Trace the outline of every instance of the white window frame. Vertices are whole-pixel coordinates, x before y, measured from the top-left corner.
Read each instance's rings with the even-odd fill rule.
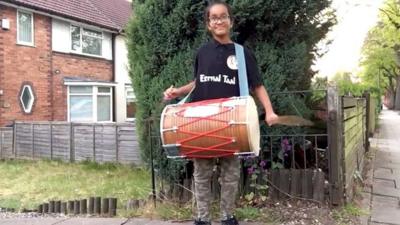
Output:
[[[103,51],[104,37],[104,33],[103,31],[91,28],[87,28],[79,25],[74,24],[70,24],[69,37],[70,44],[69,48],[72,53],[89,56],[103,58]],[[100,55],[85,53],[82,51],[82,47],[83,41],[82,42],[83,33],[83,29],[89,30],[101,33],[101,48]],[[73,50],[72,47],[72,29],[73,25],[74,27],[78,27],[80,31],[80,46],[78,50]],[[96,37],[94,38],[99,38],[97,37]]]
[[[132,97],[128,96],[128,91],[132,91],[133,93],[133,89],[131,85],[129,84],[130,85],[125,85],[125,107],[126,121],[135,121],[136,119],[136,117],[132,118],[128,118],[128,115],[126,107],[128,100],[129,99],[133,99],[136,104],[137,100],[136,96]]]
[[[96,100],[93,105],[94,105],[93,108],[96,109],[95,112],[92,112],[95,114],[95,118],[96,122],[113,122],[113,100],[112,91],[112,87],[106,86],[96,86],[93,89],[95,96]],[[98,101],[98,96],[109,96],[110,98],[110,109],[109,113],[110,117],[110,120],[106,121],[97,121],[98,119],[98,115],[97,117],[98,111],[97,112]],[[109,88],[109,92],[108,93],[102,92],[98,92],[98,89],[102,87]]]
[[[30,46],[34,47],[34,28],[34,16],[32,12],[30,12],[22,10],[17,10],[17,44],[23,45]],[[29,14],[31,15],[31,25],[32,29],[31,34],[31,38],[32,42],[30,42],[20,41],[19,22],[19,15],[20,13]]]
[[[67,86],[67,104],[68,122],[86,122],[105,123],[109,123],[113,122],[113,85],[97,85],[80,83],[78,84],[71,84]],[[92,98],[92,119],[88,121],[71,121],[70,100],[70,96],[91,96]],[[106,121],[98,121],[97,102],[97,96],[110,96],[110,120]],[[76,86],[83,86],[92,87],[92,93],[71,93],[70,91],[70,87],[74,87]],[[106,87],[110,89],[110,93],[99,93],[98,90],[99,87]]]
[[[30,85],[27,84],[22,87],[20,97],[20,101],[23,109],[25,113],[30,113],[32,112],[32,108],[35,101],[35,98],[31,85]],[[32,98],[28,104],[26,107],[23,101],[23,97],[22,99],[24,92],[25,88],[27,89],[30,94]]]

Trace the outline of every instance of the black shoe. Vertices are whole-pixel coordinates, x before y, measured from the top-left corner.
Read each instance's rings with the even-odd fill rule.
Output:
[[[211,223],[206,221],[196,220],[194,221],[194,225],[211,225]]]
[[[221,221],[221,225],[239,225],[239,224],[235,217],[233,216],[228,219],[224,220]]]

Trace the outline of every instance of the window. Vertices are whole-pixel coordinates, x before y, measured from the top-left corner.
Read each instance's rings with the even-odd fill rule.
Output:
[[[97,120],[100,121],[111,121],[111,88],[109,87],[98,87],[97,102]]]
[[[86,54],[90,55],[101,56],[102,54],[102,44],[103,36],[102,32],[92,30],[72,25],[71,26],[71,50],[74,52]]]
[[[70,97],[69,107],[70,121],[92,121],[93,113],[93,92],[92,87],[78,86],[74,87],[70,87],[69,91]]]
[[[17,43],[20,44],[33,46],[34,44],[34,32],[33,27],[34,29],[33,20],[33,14],[27,12],[17,11]]]
[[[127,119],[128,121],[132,121],[135,119],[136,111],[136,97],[135,95],[132,87],[127,85],[125,88],[126,98],[126,111]]]
[[[27,113],[31,113],[33,104],[35,100],[35,98],[32,89],[30,85],[24,85],[22,88],[20,96],[20,101],[24,112]]]
[[[112,87],[94,86],[69,86],[69,97],[68,112],[69,116],[68,120],[74,122],[112,122]]]

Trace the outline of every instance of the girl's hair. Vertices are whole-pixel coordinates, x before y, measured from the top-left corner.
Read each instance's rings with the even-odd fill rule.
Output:
[[[232,9],[230,5],[224,1],[220,0],[210,0],[209,2],[208,0],[208,5],[205,10],[204,13],[204,23],[207,25],[209,21],[209,17],[210,11],[211,8],[216,5],[224,5],[226,7],[231,21],[233,21],[233,18]]]

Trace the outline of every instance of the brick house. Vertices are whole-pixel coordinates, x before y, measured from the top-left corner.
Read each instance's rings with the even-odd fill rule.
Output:
[[[134,118],[134,95],[130,85],[127,68],[127,51],[125,45],[123,30],[131,15],[131,1],[125,0],[0,0],[0,126],[11,124],[14,120],[23,121],[47,121],[122,122]]]

